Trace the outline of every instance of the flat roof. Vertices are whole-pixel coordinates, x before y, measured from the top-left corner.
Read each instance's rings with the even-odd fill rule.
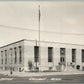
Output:
[[[84,46],[84,45],[78,44],[66,43],[57,42],[45,41],[39,41],[41,42],[48,43],[52,43],[57,44],[55,43],[60,44],[72,45],[83,46]],[[34,40],[23,39],[18,41],[5,45],[0,47],[1,48],[6,47],[19,42],[24,41],[32,41],[36,42],[34,41],[40,42],[36,40]]]

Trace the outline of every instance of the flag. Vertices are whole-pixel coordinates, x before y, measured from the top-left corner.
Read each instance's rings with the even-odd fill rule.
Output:
[[[40,8],[40,4],[39,7],[39,23],[40,21],[40,15],[41,17]]]

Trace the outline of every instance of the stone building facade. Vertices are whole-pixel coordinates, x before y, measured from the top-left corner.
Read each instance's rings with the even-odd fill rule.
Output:
[[[0,47],[0,68],[1,70],[5,70],[22,71],[56,71],[77,70],[82,70],[80,71],[84,70],[84,45],[71,44],[65,43],[50,42],[46,42],[42,41],[40,43],[40,48],[39,46],[39,42],[34,40],[29,40],[23,39],[25,40],[21,40],[4,46]]]

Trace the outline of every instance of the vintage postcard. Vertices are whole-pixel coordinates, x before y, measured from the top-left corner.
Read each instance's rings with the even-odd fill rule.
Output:
[[[37,83],[47,83],[51,82],[56,83],[84,83],[84,1],[0,1],[0,83],[3,82],[8,83],[6,82],[13,83],[19,82],[22,83],[30,83],[28,82]]]

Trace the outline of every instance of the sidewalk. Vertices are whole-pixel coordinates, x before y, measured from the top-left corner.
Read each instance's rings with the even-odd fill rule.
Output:
[[[55,75],[67,75],[80,74],[84,74],[84,71],[71,71],[57,72],[13,72],[12,76],[10,73],[10,71],[0,71],[1,74],[7,75],[11,76],[24,77],[28,77],[41,76],[48,76],[52,75],[50,76]]]

